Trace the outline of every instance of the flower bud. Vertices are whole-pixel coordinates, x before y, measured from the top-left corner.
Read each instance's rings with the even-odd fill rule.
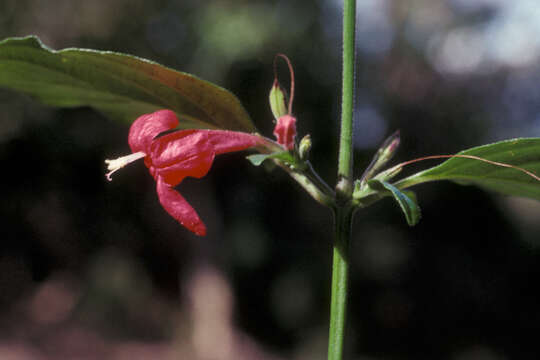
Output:
[[[364,183],[378,173],[381,168],[393,157],[400,143],[400,134],[398,130],[386,139],[378,150],[374,157],[362,176],[362,182]]]
[[[382,164],[384,164],[390,160],[394,155],[400,143],[400,134],[398,130],[385,140],[385,141],[381,146],[379,150],[379,159],[378,161]]]
[[[311,138],[309,134],[305,135],[300,142],[299,147],[299,151],[298,149],[300,159],[302,160],[306,160],[309,158],[309,154],[312,144]]]
[[[285,92],[284,91],[279,84],[278,80],[274,80],[269,96],[269,99],[271,110],[275,119],[277,120],[288,113],[287,109]]]

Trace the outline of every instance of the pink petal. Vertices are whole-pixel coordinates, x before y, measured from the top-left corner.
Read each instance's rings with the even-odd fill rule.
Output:
[[[157,177],[157,193],[161,204],[166,211],[183,226],[197,235],[202,236],[206,235],[206,226],[201,220],[196,212],[186,200],[175,190],[167,184],[164,181],[161,177]]]
[[[214,159],[214,152],[209,150],[202,152],[184,158],[173,164],[162,168],[154,168],[156,176],[160,176],[169,185],[174,186],[178,184],[186,177],[202,178],[207,174],[211,167]]]
[[[246,133],[218,130],[184,130],[165,135],[155,140],[152,145],[150,154],[151,164],[147,163],[151,172],[154,176],[162,176],[167,184],[175,186],[188,176],[198,178],[205,176],[212,165],[215,155],[230,152],[239,151],[256,146],[261,142],[260,137]]]
[[[241,132],[222,130],[182,130],[162,136],[154,141],[151,150],[154,165],[161,166],[174,162],[185,153],[194,150],[195,152],[202,151],[209,146],[211,146],[216,155],[231,152],[241,151],[246,149],[265,144],[259,136]]]
[[[151,163],[149,167],[152,175],[162,177],[165,182],[171,186],[177,185],[186,177],[191,177],[200,178],[206,175],[210,169],[214,159],[215,155],[212,145],[208,142],[207,133],[196,130],[183,130],[160,137],[153,142],[149,156]]]
[[[222,154],[224,153],[241,151],[249,148],[257,146],[262,144],[261,137],[247,133],[223,130],[205,130],[208,134],[208,138],[211,144],[213,145],[216,155]]]
[[[199,153],[204,153],[209,151],[213,152],[213,147],[209,142],[206,132],[199,130],[182,130],[165,135],[154,140],[150,148],[149,155],[152,161],[152,165],[159,169],[182,161],[186,158],[194,157]]]
[[[178,120],[176,114],[169,110],[160,110],[153,113],[142,115],[134,121],[129,131],[128,142],[133,153],[141,151],[147,153],[149,153],[152,140],[162,132],[173,129],[178,125]]]

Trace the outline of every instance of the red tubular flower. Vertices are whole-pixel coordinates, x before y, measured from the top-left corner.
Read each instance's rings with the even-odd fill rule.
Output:
[[[185,178],[190,177],[201,178],[207,174],[211,167],[215,156],[224,153],[239,151],[264,144],[259,136],[240,132],[221,130],[183,130],[156,137],[165,131],[174,129],[178,124],[178,120],[174,112],[167,110],[162,110],[139,117],[131,126],[128,139],[133,154],[113,160],[105,160],[110,171],[107,175],[108,180],[114,172],[137,159],[144,158],[145,164],[156,181],[159,200],[164,209],[174,218],[188,229],[198,235],[202,236],[206,234],[206,227],[190,204],[173,188]]]
[[[277,137],[277,142],[288,150],[292,150],[294,148],[296,132],[296,118],[291,115],[287,114],[282,116],[278,118],[273,134]]]

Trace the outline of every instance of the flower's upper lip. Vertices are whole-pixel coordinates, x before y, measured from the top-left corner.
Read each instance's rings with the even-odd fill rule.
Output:
[[[153,140],[160,134],[168,130],[171,130],[177,127],[179,123],[175,113],[170,110],[160,110],[153,113],[143,115],[136,119],[130,128],[128,139],[128,142],[133,152],[143,151],[149,154]]]

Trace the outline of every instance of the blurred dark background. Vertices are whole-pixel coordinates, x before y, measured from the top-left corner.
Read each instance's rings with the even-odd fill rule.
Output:
[[[0,88],[0,159],[3,169],[0,211],[2,240],[0,247],[0,359],[326,359],[332,226],[330,212],[316,203],[282,172],[252,167],[241,154],[221,156],[206,179],[186,181],[179,187],[207,224],[209,235],[199,239],[177,224],[159,205],[153,181],[142,164],[130,166],[107,183],[103,159],[126,154],[128,124],[113,122],[91,109],[58,109],[45,107],[25,96]],[[396,205],[388,199],[357,213],[354,226],[346,359],[539,359],[538,336],[540,329],[540,202],[505,197],[450,183],[425,184],[416,189],[424,219],[415,228],[409,228]],[[358,177],[385,136],[400,128],[403,142],[395,162],[425,155],[454,153],[462,149],[507,138],[540,136],[540,3],[536,0],[358,0],[357,66],[355,124],[355,172]],[[83,47],[131,53],[195,75],[228,88],[239,97],[261,132],[270,136],[273,125],[267,97],[272,81],[272,59],[277,52],[288,54],[296,70],[295,110],[300,135],[313,135],[312,163],[329,184],[335,184],[341,72],[341,0],[226,1],[120,0],[2,0],[0,6],[0,38],[37,34],[50,48]],[[424,162],[409,172],[432,165]]]

